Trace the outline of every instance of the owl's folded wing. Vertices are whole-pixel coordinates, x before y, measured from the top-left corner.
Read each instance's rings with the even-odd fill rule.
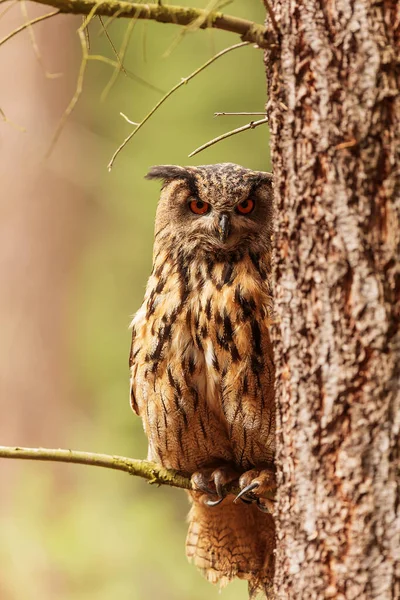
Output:
[[[131,372],[130,385],[130,403],[133,411],[138,415],[140,415],[138,405],[135,398],[135,383],[137,367],[138,366],[136,360],[135,360],[139,352],[140,347],[137,343],[135,326],[132,329],[132,340],[130,353],[129,360],[129,367]]]

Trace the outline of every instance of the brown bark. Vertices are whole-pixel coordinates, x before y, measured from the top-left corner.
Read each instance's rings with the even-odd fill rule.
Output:
[[[275,586],[277,598],[399,599],[399,490],[396,484],[399,448],[399,409],[398,264],[400,184],[399,179],[400,128],[399,63],[400,10],[395,0],[372,2],[368,0],[274,0],[274,13],[281,31],[279,48],[266,56],[276,207],[275,303],[278,321],[274,333],[276,352],[278,419],[278,465],[277,566]]]

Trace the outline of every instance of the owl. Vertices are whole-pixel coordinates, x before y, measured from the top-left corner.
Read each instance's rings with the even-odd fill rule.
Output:
[[[275,416],[274,405],[274,366],[269,331],[272,310],[270,284],[272,215],[272,176],[268,173],[250,170],[234,164],[225,163],[205,166],[155,166],[148,172],[147,179],[162,179],[162,190],[156,215],[153,264],[143,303],[133,319],[130,361],[131,377],[131,407],[142,419],[149,446],[147,459],[190,476],[195,490],[189,492],[191,503],[186,550],[187,555],[212,583],[227,584],[234,576],[248,580],[251,595],[261,589],[268,595],[271,589],[275,532],[266,494],[274,485],[274,476],[270,466],[274,453]],[[225,493],[225,485],[236,481],[241,491],[238,497]]]

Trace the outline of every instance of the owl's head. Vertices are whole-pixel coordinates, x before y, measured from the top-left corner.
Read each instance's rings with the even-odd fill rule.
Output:
[[[151,167],[147,179],[163,179],[163,186],[156,217],[156,244],[169,243],[179,248],[184,248],[189,252],[209,252],[224,256],[234,251],[243,250],[262,252],[270,248],[270,241],[272,229],[272,174],[264,172],[253,171],[232,163],[184,167],[167,165]]]

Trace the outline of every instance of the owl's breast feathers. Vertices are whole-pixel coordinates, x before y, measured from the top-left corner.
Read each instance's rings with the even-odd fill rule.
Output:
[[[269,264],[267,258],[249,252],[232,258],[229,262],[218,262],[210,256],[189,261],[178,252],[171,258],[172,253],[160,252],[156,257],[143,304],[133,319],[133,336],[130,360],[131,372],[131,405],[142,418],[149,441],[149,459],[157,460],[167,467],[190,473],[201,467],[228,460],[243,468],[270,460],[274,450],[274,408],[272,352],[268,329],[271,312],[271,297],[267,279]]]

